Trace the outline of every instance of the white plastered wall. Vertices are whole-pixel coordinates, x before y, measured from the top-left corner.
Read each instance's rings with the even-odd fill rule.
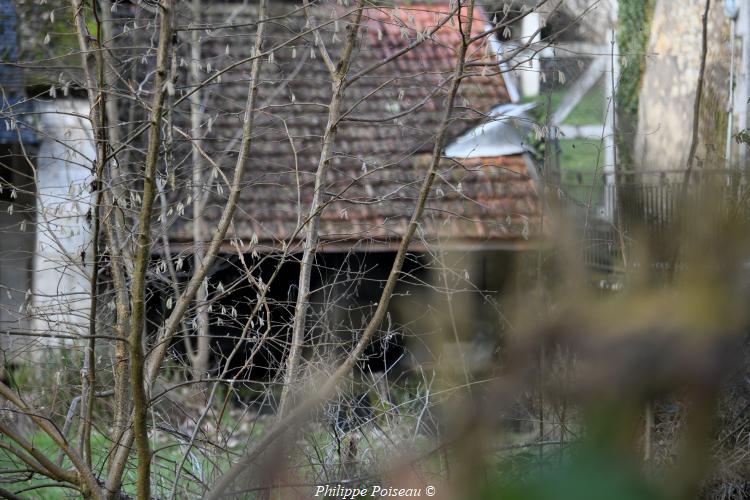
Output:
[[[33,327],[37,332],[70,335],[85,334],[87,330],[90,304],[89,274],[91,270],[90,256],[91,230],[87,218],[91,205],[92,164],[95,154],[90,123],[88,119],[89,107],[85,99],[60,99],[40,104],[42,137],[36,168],[37,198],[36,231],[37,240],[33,260]],[[41,338],[39,342],[48,345],[61,343],[58,341]]]

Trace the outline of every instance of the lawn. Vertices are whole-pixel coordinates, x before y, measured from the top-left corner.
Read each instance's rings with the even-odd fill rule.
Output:
[[[601,81],[589,90],[567,117],[563,120],[562,125],[572,125],[576,126],[597,124],[603,122],[605,109],[605,90]],[[525,102],[536,102],[539,110],[544,110],[547,105],[547,97],[549,94],[551,109],[554,110],[559,106],[568,90],[569,89],[559,89],[547,94],[542,94],[532,98],[524,99]]]
[[[602,197],[601,188],[601,170],[604,160],[604,142],[597,137],[572,139],[563,137],[559,139],[559,162],[561,187],[574,199],[582,203],[588,203],[590,198],[593,204],[598,204]],[[605,104],[605,91],[601,82],[591,89],[561,124],[577,126],[601,124],[604,120]],[[547,95],[541,95],[535,98],[539,110],[545,110],[549,99],[549,103],[552,110],[557,109],[568,89],[559,89]],[[592,185],[595,189],[591,194]],[[542,111],[542,116],[547,114]]]
[[[176,466],[182,460],[183,452],[178,442],[170,436],[160,432],[155,443],[152,439],[155,456],[152,462],[152,488],[157,497],[166,496],[170,493],[174,479]],[[214,450],[211,458],[206,457],[197,446],[191,454],[190,459],[185,462],[177,490],[179,497],[198,497],[202,491],[197,483],[200,479],[196,475],[215,475],[217,464],[224,470],[229,462],[226,454]],[[18,474],[19,480],[14,483],[6,483],[3,487],[30,499],[49,500],[65,498],[78,498],[77,491],[55,483],[37,474],[28,481],[24,474]],[[104,469],[111,444],[109,438],[97,433],[92,433],[92,449],[94,468],[100,471]],[[4,480],[11,480],[11,470],[22,470],[26,468],[18,459],[4,449],[0,449],[0,469]],[[43,451],[48,457],[57,457],[57,447],[45,433],[39,432],[27,438],[36,448]],[[135,495],[135,468],[133,459],[123,478],[123,490],[128,494]],[[71,469],[73,465],[65,458],[62,463],[63,468]],[[0,440],[9,441],[0,435]]]

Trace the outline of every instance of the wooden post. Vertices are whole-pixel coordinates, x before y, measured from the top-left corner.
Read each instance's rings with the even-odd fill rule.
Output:
[[[540,76],[541,68],[539,56],[532,52],[529,56],[528,62],[523,64],[520,68],[522,93],[524,97],[537,96],[540,91]],[[525,44],[530,44],[540,41],[539,29],[542,21],[540,13],[534,12],[530,12],[523,17],[522,22],[522,30],[521,41]]]
[[[608,36],[611,47],[611,53],[608,58],[608,68],[605,87],[605,105],[606,113],[604,143],[605,150],[603,170],[605,185],[605,191],[612,190],[613,196],[604,196],[603,215],[607,221],[613,222],[617,198],[617,194],[614,188],[615,182],[616,148],[614,124],[615,126],[615,90],[619,77],[618,50],[614,31],[610,31]]]

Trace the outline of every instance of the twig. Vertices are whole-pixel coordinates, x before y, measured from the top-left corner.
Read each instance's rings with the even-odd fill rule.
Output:
[[[454,72],[454,80],[445,102],[445,107],[436,136],[430,165],[426,173],[417,202],[393,263],[375,312],[370,320],[353,350],[337,369],[311,398],[298,406],[275,424],[250,450],[222,476],[216,482],[214,486],[205,496],[205,500],[216,500],[226,491],[239,475],[247,470],[248,465],[252,463],[293,426],[297,424],[315,407],[332,394],[342,378],[348,374],[362,354],[384,319],[404,262],[409,246],[419,224],[436,174],[436,170],[442,155],[447,131],[464,68],[468,36],[464,33],[458,53],[458,60]],[[469,0],[467,26],[470,27],[474,10],[474,0]]]

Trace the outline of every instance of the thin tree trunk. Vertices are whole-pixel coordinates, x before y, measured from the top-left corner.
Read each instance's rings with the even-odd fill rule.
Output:
[[[106,86],[104,82],[104,68],[100,52],[97,56],[98,89],[96,107],[91,110],[92,125],[94,130],[96,152],[93,191],[94,202],[90,210],[92,214],[92,242],[91,246],[92,266],[89,281],[90,285],[89,340],[84,353],[82,375],[82,388],[80,408],[81,422],[79,433],[79,441],[78,450],[88,466],[92,467],[91,444],[91,422],[93,414],[93,409],[96,373],[95,352],[97,328],[98,290],[98,278],[100,261],[99,250],[100,224],[100,208],[103,198],[103,178],[107,144],[108,140],[106,117]],[[94,16],[98,27],[101,27],[96,3],[94,6]],[[102,47],[102,30],[97,29],[97,44]]]
[[[260,12],[252,58],[253,62],[246,104],[243,116],[243,129],[242,138],[229,196],[216,229],[202,261],[193,274],[185,289],[165,322],[165,326],[148,358],[145,368],[145,383],[147,388],[152,387],[157,377],[169,344],[182,323],[183,317],[217,256],[235,212],[252,141],[252,137],[259,82],[259,76],[263,57],[268,55],[261,52],[263,40],[268,0],[259,0]],[[124,434],[121,447],[112,462],[106,482],[107,491],[116,493],[120,490],[129,452],[128,449],[134,439],[134,430],[128,429]]]
[[[323,139],[323,143],[315,177],[315,184],[305,236],[303,255],[301,263],[290,350],[287,359],[280,405],[278,414],[281,419],[293,404],[295,382],[298,377],[299,365],[304,342],[306,319],[310,301],[310,286],[311,274],[319,239],[320,216],[322,209],[321,194],[327,171],[339,121],[344,89],[344,82],[348,73],[354,48],[359,30],[363,11],[363,0],[359,0],[354,21],[349,27],[349,32],[340,62],[334,69],[322,41],[318,39],[317,44],[323,58],[331,72],[333,94],[330,101],[328,119]]]
[[[74,20],[87,87],[90,109],[90,120],[96,133],[97,145],[96,170],[98,174],[98,192],[104,196],[98,202],[104,201],[106,212],[120,212],[110,195],[103,188],[103,170],[106,164],[110,130],[104,126],[104,110],[106,106],[105,83],[101,73],[104,69],[105,50],[92,50],[89,46],[87,24],[83,16],[84,8],[82,0],[71,0],[74,16]],[[116,297],[117,323],[116,328],[118,338],[126,339],[129,312],[125,278],[122,272],[122,261],[118,233],[123,228],[122,224],[105,217],[102,221],[110,250],[111,267]],[[128,408],[127,369],[127,346],[125,342],[115,342],[115,365],[113,437],[116,449],[118,440],[125,428]],[[82,402],[83,414],[88,414],[90,408],[87,402]],[[97,71],[91,65],[91,58],[95,59]],[[93,384],[89,382],[89,395],[93,389]],[[99,44],[103,43],[100,35]]]
[[[698,79],[697,84],[693,110],[691,141],[684,178],[684,189],[686,189],[694,163],[699,141],[700,119],[700,112],[702,103],[703,87],[705,74],[708,46],[707,38],[708,34],[708,17],[710,13],[711,0],[706,0],[702,22],[701,54]]]
[[[87,87],[90,109],[90,119],[97,136],[97,170],[111,163],[107,161],[107,149],[110,145],[112,129],[103,126],[105,116],[103,110],[107,108],[106,89],[106,70],[104,79],[98,77],[105,68],[108,52],[104,50],[92,50],[89,46],[87,24],[83,16],[84,8],[82,0],[71,0],[76,30]],[[116,323],[117,336],[123,339],[127,339],[129,313],[126,280],[122,271],[124,262],[122,255],[122,247],[124,224],[121,212],[109,192],[103,191],[104,212],[116,215],[113,217],[102,217],[101,222],[105,229],[105,234],[110,251],[111,269],[116,299],[117,325]],[[115,342],[114,378],[114,416],[112,438],[116,449],[118,440],[125,428],[128,409],[127,354],[127,346],[125,342]],[[100,189],[104,189],[103,170],[98,180]],[[95,71],[90,62],[93,57],[96,62],[96,67],[100,71]],[[103,41],[99,36],[100,47]],[[102,34],[106,36],[106,28]],[[117,177],[116,173],[110,177]]]
[[[198,268],[204,257],[203,245],[206,237],[206,225],[203,213],[203,204],[199,201],[203,198],[204,186],[204,164],[200,153],[201,143],[199,136],[202,117],[200,92],[196,92],[189,95],[192,144],[191,158],[192,164],[193,249],[194,270]],[[207,290],[204,285],[197,289],[195,300],[196,304],[195,323],[195,348],[188,351],[190,359],[193,379],[198,380],[208,372],[209,351]],[[201,83],[199,70],[201,58],[201,43],[199,30],[191,30],[190,35],[190,48],[191,56],[189,76],[189,85],[197,85]],[[202,4],[202,0],[193,0],[191,5],[193,23],[200,23]]]
[[[145,325],[145,290],[146,274],[150,260],[151,237],[150,230],[154,198],[156,193],[155,178],[161,140],[161,120],[167,80],[167,70],[169,59],[169,51],[172,35],[172,0],[160,0],[160,23],[154,83],[154,88],[147,153],[143,177],[142,205],[140,210],[131,294],[131,329],[129,338],[130,344],[130,380],[132,389],[134,410],[133,432],[137,449],[136,491],[139,499],[150,499],[150,465],[151,457],[147,424],[149,399],[145,384],[143,336]]]

